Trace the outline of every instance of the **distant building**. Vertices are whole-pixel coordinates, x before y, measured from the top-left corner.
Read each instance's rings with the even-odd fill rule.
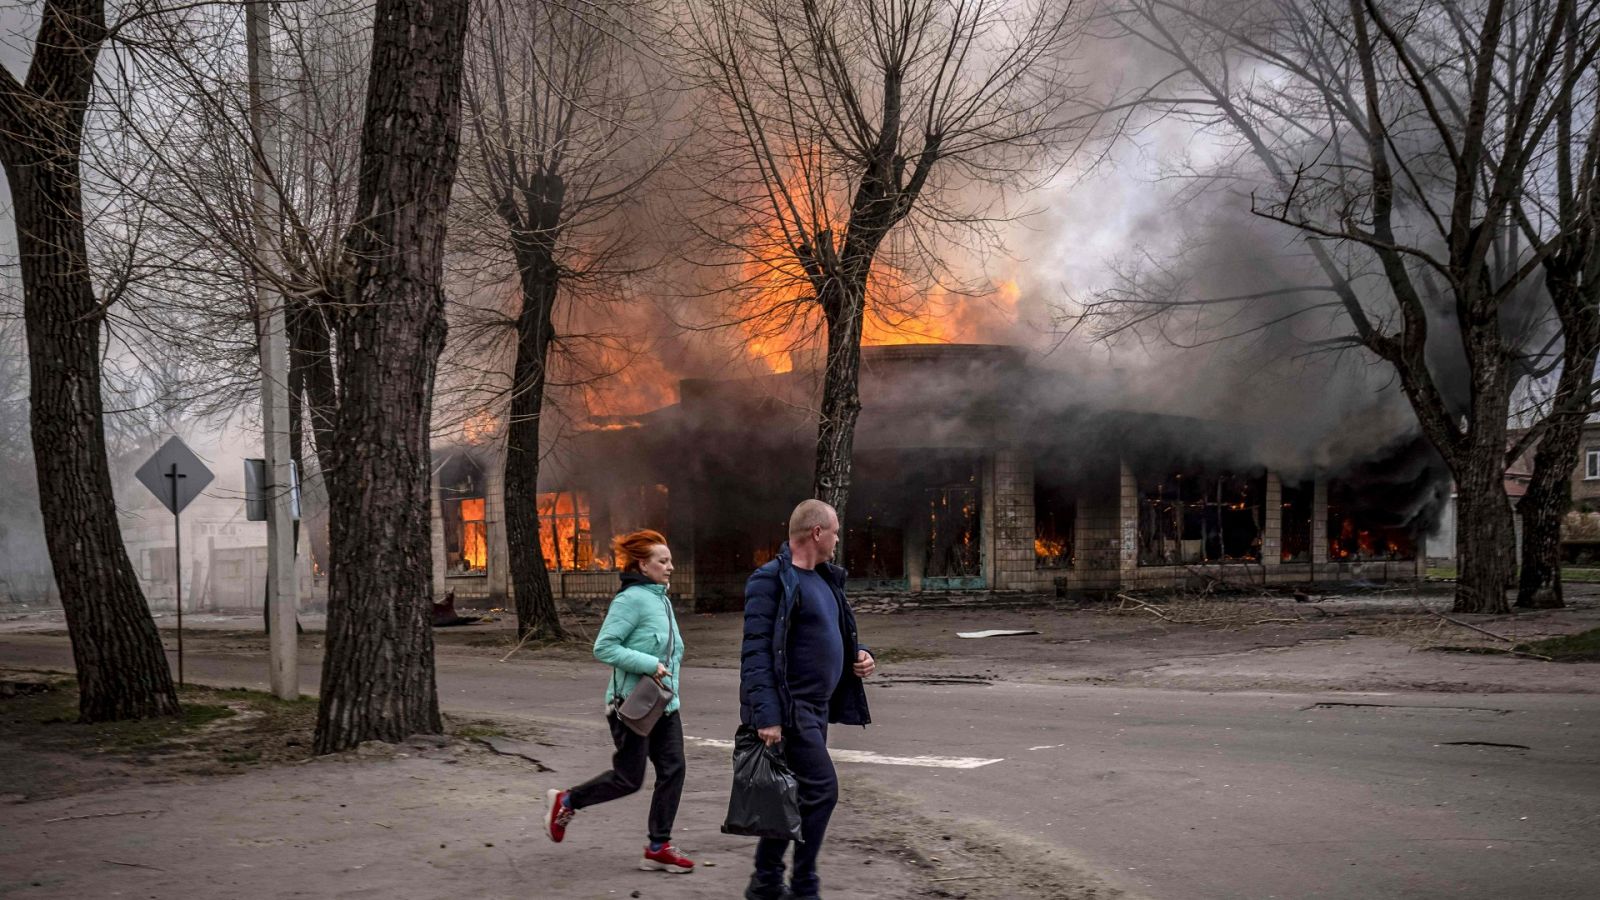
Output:
[[[210,463],[216,479],[181,513],[182,585],[185,611],[259,611],[263,607],[267,566],[266,523],[246,521],[242,460],[235,457]],[[124,475],[118,505],[123,540],[150,607],[156,610],[175,610],[178,560],[173,516],[159,500],[131,477],[131,472]],[[296,566],[302,607],[326,602],[326,582],[308,550],[308,534],[301,535],[302,552]]]

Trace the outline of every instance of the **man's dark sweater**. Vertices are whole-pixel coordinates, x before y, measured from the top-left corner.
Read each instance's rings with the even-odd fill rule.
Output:
[[[820,702],[824,709],[842,677],[845,664],[844,642],[840,624],[839,600],[833,590],[823,577],[813,570],[797,569],[799,596],[790,631],[791,643],[788,676],[791,694],[797,699]]]

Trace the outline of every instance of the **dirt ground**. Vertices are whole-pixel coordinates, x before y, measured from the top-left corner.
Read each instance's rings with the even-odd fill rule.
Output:
[[[695,838],[679,846],[700,863],[700,870],[686,877],[637,870],[648,791],[579,815],[560,846],[548,841],[539,818],[544,790],[587,777],[598,762],[589,732],[476,720],[450,722],[448,737],[419,737],[399,746],[370,743],[349,753],[313,759],[309,754],[314,703],[284,704],[242,691],[186,690],[184,727],[101,727],[72,724],[72,681],[0,668],[0,724],[0,895],[34,898],[293,898],[655,898],[738,897],[748,876],[753,840],[717,833],[726,802],[726,751],[694,746],[678,827]],[[889,792],[846,775],[825,862],[830,895],[853,898],[939,898],[993,900],[1020,896],[1086,900],[1123,896],[1075,873],[1047,850],[921,818]],[[54,681],[50,694],[15,693],[17,683]]]
[[[747,875],[751,841],[717,833],[726,800],[726,750],[693,745],[681,820],[696,842],[682,847],[704,867],[689,877],[635,871],[647,798],[643,793],[578,817],[565,845],[550,844],[538,821],[542,791],[593,774],[593,736],[555,724],[538,727],[454,721],[451,736],[310,759],[310,708],[272,710],[234,691],[185,696],[188,703],[225,711],[201,716],[182,734],[110,739],[51,718],[40,696],[0,694],[0,896],[73,897],[687,898],[737,896]],[[1311,597],[1167,598],[1083,608],[1048,606],[994,609],[868,606],[859,617],[862,639],[876,650],[887,681],[1022,681],[1226,691],[1420,690],[1596,693],[1600,688],[1600,663],[1553,663],[1504,652],[1523,642],[1600,627],[1600,591],[1578,587],[1565,610],[1498,616],[1450,616],[1444,591],[1360,591]],[[1122,896],[1045,849],[919,817],[890,793],[848,776],[826,859],[830,896],[857,898],[1098,898]],[[574,621],[581,639],[567,645],[517,647],[509,618],[485,609],[489,621],[435,632],[440,656],[588,661],[593,618]],[[266,645],[254,616],[186,616],[186,642],[194,651],[259,655]],[[682,616],[689,665],[737,666],[739,615]],[[59,611],[0,610],[0,633],[54,639],[65,633]],[[1037,634],[965,640],[958,631],[1023,629]],[[321,621],[308,615],[303,647],[320,650]]]

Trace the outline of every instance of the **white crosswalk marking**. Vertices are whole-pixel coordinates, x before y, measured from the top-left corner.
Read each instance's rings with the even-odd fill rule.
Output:
[[[912,757],[884,755],[869,751],[829,748],[830,757],[839,762],[959,769],[973,769],[1001,762],[1004,758],[980,758],[921,756]],[[731,749],[735,743],[731,740],[695,737],[690,736],[687,740],[705,746]]]

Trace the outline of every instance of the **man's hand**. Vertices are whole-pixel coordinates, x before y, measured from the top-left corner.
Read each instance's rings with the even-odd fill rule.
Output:
[[[775,725],[765,727],[758,729],[757,734],[766,746],[771,746],[779,742],[782,738],[782,730],[781,726]]]
[[[853,668],[856,676],[863,678],[871,676],[875,671],[875,661],[871,655],[866,650],[859,650],[857,658]]]

